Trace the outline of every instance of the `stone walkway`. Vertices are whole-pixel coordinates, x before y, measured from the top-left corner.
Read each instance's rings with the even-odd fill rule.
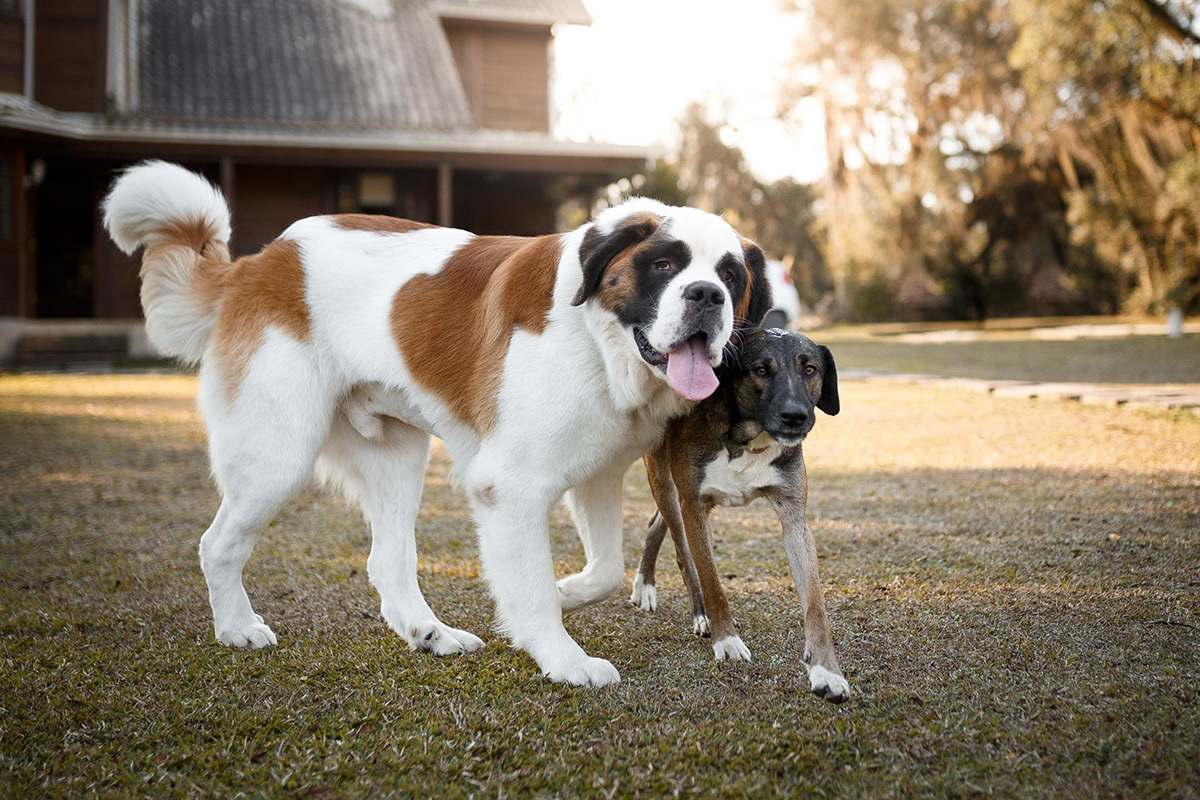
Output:
[[[1046,383],[1026,381],[958,378],[863,369],[838,369],[838,377],[845,380],[910,383],[939,387],[967,389],[999,397],[1034,398],[1070,400],[1088,404],[1164,410],[1186,409],[1200,416],[1200,384],[1131,385],[1084,383]]]

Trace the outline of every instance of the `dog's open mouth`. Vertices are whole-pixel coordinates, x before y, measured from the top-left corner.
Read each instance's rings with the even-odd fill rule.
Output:
[[[641,357],[649,364],[659,369],[665,373],[667,367],[668,359],[667,355],[660,352],[651,346],[643,331],[639,328],[634,328],[634,338],[639,350]]]
[[[718,386],[718,380],[712,367],[708,362],[707,353],[708,336],[703,333],[698,333],[679,343],[665,354],[651,346],[643,331],[635,328],[634,335],[641,357],[649,364],[663,372],[672,388],[681,396],[690,400],[703,400],[712,394]]]

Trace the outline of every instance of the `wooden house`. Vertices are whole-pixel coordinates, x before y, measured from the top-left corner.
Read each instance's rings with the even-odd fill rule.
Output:
[[[107,348],[150,355],[139,321],[138,263],[114,248],[99,224],[98,203],[119,168],[147,157],[171,159],[202,172],[222,188],[233,212],[235,254],[254,252],[299,217],[330,212],[384,213],[487,233],[540,234],[556,230],[558,208],[567,199],[587,197],[614,178],[640,168],[649,153],[643,148],[562,141],[554,137],[552,41],[555,25],[590,23],[581,0],[0,0],[0,362],[66,360],[79,345],[61,342],[64,335],[86,333],[108,339]]]

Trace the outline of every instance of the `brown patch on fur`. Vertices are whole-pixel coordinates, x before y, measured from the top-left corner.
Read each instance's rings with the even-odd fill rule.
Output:
[[[230,258],[227,244],[214,238],[216,232],[208,223],[199,219],[172,220],[162,234],[166,240],[160,246],[184,246],[200,254],[202,258],[209,259],[218,262],[229,262]],[[143,258],[143,270],[150,259]]]
[[[598,292],[606,285],[613,266],[632,254],[633,249],[653,235],[661,223],[661,218],[655,214],[646,212],[625,217],[608,234],[602,234],[595,225],[588,229],[580,246],[580,256],[583,278],[580,288],[572,303],[578,307]],[[609,292],[609,303],[602,306],[612,311],[616,306],[610,303],[615,299],[619,300],[633,293],[628,288],[625,295]]]
[[[222,300],[214,332],[215,353],[224,377],[227,396],[231,399],[236,396],[249,361],[262,344],[267,326],[273,326],[301,343],[309,339],[311,325],[304,293],[305,283],[299,244],[288,240],[276,240],[257,254],[244,257],[231,264],[214,265],[208,261],[202,261],[196,277],[198,291],[218,294]]]
[[[753,241],[739,236],[743,249],[744,261],[747,277],[746,287],[742,295],[735,304],[735,327],[753,327],[761,324],[772,302],[771,290],[765,271],[765,258],[761,249]]]
[[[637,288],[636,275],[633,266],[633,256],[640,249],[640,245],[634,245],[614,259],[607,268],[601,285],[595,296],[600,306],[612,312],[632,298]]]
[[[613,312],[633,298],[637,290],[637,279],[634,260],[638,253],[652,246],[655,242],[652,234],[647,238],[633,243],[620,252],[609,262],[598,290],[595,295],[601,307]]]
[[[355,213],[332,215],[329,218],[336,227],[346,230],[352,230],[382,233],[405,233],[417,230],[438,227],[432,224],[381,215]]]
[[[390,327],[411,373],[424,388],[440,396],[456,416],[485,436],[496,426],[496,399],[512,331],[518,327],[540,335],[547,325],[562,247],[559,235],[534,238],[486,236],[473,239],[453,254],[439,273],[417,275],[402,286],[393,299]]]

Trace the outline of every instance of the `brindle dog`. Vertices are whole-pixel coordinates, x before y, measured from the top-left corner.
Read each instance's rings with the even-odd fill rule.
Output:
[[[806,521],[807,479],[801,443],[814,424],[814,406],[833,416],[839,412],[836,370],[831,351],[800,334],[776,329],[757,329],[744,334],[738,353],[720,376],[720,388],[686,417],[673,421],[660,445],[645,456],[650,485],[659,509],[650,525],[630,600],[645,611],[656,607],[655,564],[665,533],[669,529],[675,544],[677,560],[691,597],[695,633],[711,636],[717,660],[750,660],[750,653],[739,636],[713,560],[709,514],[715,505],[741,506],[763,496],[771,502],[782,524],[784,548],[798,595],[804,599],[805,660],[812,693],[838,704],[848,698],[850,691],[836,658],[819,577],[815,543]]]

